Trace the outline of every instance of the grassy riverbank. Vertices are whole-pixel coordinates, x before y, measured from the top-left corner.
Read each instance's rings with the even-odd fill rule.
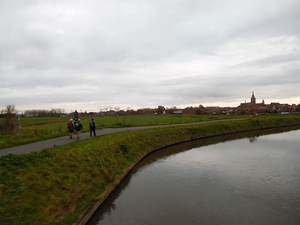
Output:
[[[66,125],[70,118],[68,117],[22,117],[19,122],[21,129],[17,129],[12,132],[5,132],[0,130],[0,150],[6,148],[15,146],[58,137],[65,136],[68,134],[67,125]],[[95,119],[97,129],[107,128],[128,127],[156,125],[179,124],[183,124],[187,123],[228,119],[247,118],[250,116],[244,115],[172,115],[168,114],[158,115],[150,114],[152,115],[138,115],[116,116],[100,116],[94,117]],[[83,123],[84,131],[88,131],[88,126],[91,116],[81,116],[81,122]],[[4,119],[0,117],[0,125]]]
[[[39,225],[44,224],[73,224],[87,208],[105,197],[113,187],[119,183],[121,179],[132,167],[138,161],[145,155],[153,150],[168,145],[187,140],[239,131],[300,124],[300,116],[287,116],[283,117],[255,118],[238,121],[227,121],[203,124],[158,128],[105,135],[60,146],[24,155],[8,155],[0,158],[0,225],[21,224]]]

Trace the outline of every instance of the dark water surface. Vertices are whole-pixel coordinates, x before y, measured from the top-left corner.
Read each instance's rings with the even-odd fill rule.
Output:
[[[201,224],[236,224],[240,225],[245,224],[300,225],[300,130],[295,130],[282,133],[262,135],[262,133],[247,133],[204,140],[196,141],[164,149],[151,155],[140,163],[134,170],[95,213],[88,224],[114,225],[121,224],[136,225],[149,224],[153,225],[160,224],[164,225]]]

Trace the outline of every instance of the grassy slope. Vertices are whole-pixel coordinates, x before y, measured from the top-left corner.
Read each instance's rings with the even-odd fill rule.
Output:
[[[28,118],[21,118],[20,124],[22,128],[13,132],[7,133],[0,131],[0,150],[2,149],[19,145],[38,141],[67,135],[68,131],[66,125],[70,117],[30,117]],[[226,115],[140,115],[142,116],[134,115],[130,116],[105,116],[95,117],[95,121],[98,129],[110,127],[120,127],[139,126],[169,124],[174,124],[215,120],[223,119],[244,118],[247,116],[233,115],[234,116]],[[90,116],[80,117],[85,131],[87,131],[89,122],[92,117]],[[0,125],[3,120],[3,118],[0,118]]]
[[[92,139],[74,142],[64,146],[60,146],[24,155],[9,155],[0,158],[0,224],[6,225],[11,224],[73,224],[83,212],[97,200],[103,198],[105,194],[119,182],[121,177],[139,160],[146,154],[155,149],[178,142],[206,136],[261,128],[300,124],[300,116],[292,117],[261,119],[252,119],[241,121],[231,121],[207,124],[170,127],[136,131],[100,136]]]

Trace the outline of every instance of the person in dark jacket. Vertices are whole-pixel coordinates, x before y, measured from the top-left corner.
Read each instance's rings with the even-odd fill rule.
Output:
[[[74,115],[74,120],[77,121],[79,117],[78,118],[78,114],[77,110],[75,110]]]
[[[81,131],[83,128],[83,126],[80,120],[81,119],[77,119],[76,121],[75,119],[74,126],[75,131],[76,129],[77,139],[80,139],[80,135]]]
[[[95,137],[96,135],[96,131],[95,133],[96,127],[96,125],[93,118],[90,120],[89,126],[90,130],[90,137],[92,137],[92,133]]]

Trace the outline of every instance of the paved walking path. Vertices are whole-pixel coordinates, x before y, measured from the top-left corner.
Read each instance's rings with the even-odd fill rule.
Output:
[[[68,144],[69,143],[77,141],[76,138],[76,134],[73,135],[73,139],[70,139],[68,134],[65,135],[67,136],[50,139],[40,141],[27,144],[21,145],[0,150],[0,156],[3,156],[11,153],[12,154],[21,154],[33,152],[41,150],[45,148]],[[132,130],[145,129],[146,127],[127,127],[125,128],[109,128],[98,130],[96,131],[96,135],[99,136],[106,134],[108,134],[120,132],[124,132]],[[84,132],[80,134],[80,140],[88,139],[91,138],[89,132]],[[151,126],[153,127],[151,128],[155,127],[157,126]],[[146,128],[150,128],[152,127],[148,127]]]
[[[63,145],[76,141],[76,134],[73,136],[73,140],[69,138],[68,134],[67,133],[66,136],[57,138],[40,141],[22,145],[17,146],[0,150],[0,157],[5,155],[12,154],[24,154],[41,150],[45,148],[48,148],[56,146]],[[114,128],[107,128],[99,130],[96,131],[96,135],[99,136],[106,134],[108,134],[120,132],[124,132],[134,130],[138,130],[145,129],[162,127],[171,126],[187,125],[203,123],[207,123],[225,121],[223,120],[216,120],[212,121],[207,121],[191,123],[173,124],[169,125],[165,125],[143,126],[136,127]],[[89,132],[85,132],[80,134],[80,140],[88,139],[91,138]],[[233,120],[244,120],[242,119],[230,119]]]

